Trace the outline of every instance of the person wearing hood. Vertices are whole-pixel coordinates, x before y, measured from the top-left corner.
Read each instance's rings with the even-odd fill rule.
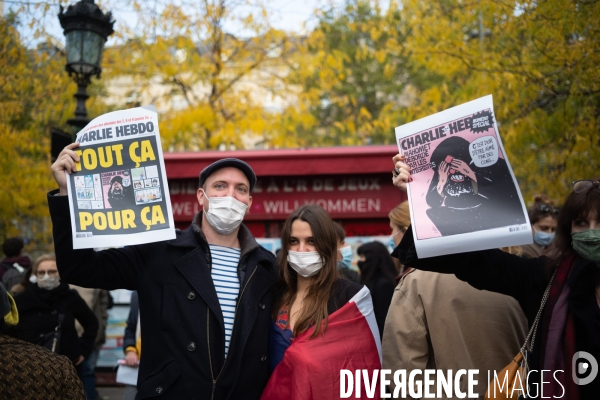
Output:
[[[0,282],[0,397],[4,399],[35,400],[39,399],[52,400],[84,400],[85,396],[83,388],[73,365],[68,358],[56,354],[42,347],[11,337],[14,333],[14,327],[19,323],[19,313],[15,301]]]
[[[14,285],[19,283],[23,278],[26,272],[31,266],[31,261],[29,257],[23,255],[24,241],[21,237],[14,237],[12,238],[7,238],[3,244],[3,251],[7,257],[0,262],[0,278],[6,289],[10,289]]]
[[[380,334],[383,335],[385,322],[388,311],[396,285],[396,269],[392,259],[385,245],[379,242],[375,241],[360,246],[357,250],[359,257],[358,265],[361,271],[361,283],[368,287],[372,296],[375,316]]]
[[[56,353],[66,356],[76,367],[80,366],[85,358],[91,353],[98,330],[98,322],[96,317],[76,291],[70,289],[68,285],[61,281],[56,263],[56,257],[52,254],[47,254],[39,257],[35,262],[32,268],[32,280],[36,282],[26,287],[23,292],[15,296],[16,305],[20,313],[16,336],[20,339],[43,346]],[[79,321],[83,329],[83,334],[79,339],[75,325],[75,320]],[[92,386],[92,391],[88,392],[88,398],[95,398],[95,390]],[[90,374],[78,368],[78,374],[83,377]]]
[[[110,186],[107,195],[108,201],[112,209],[113,208],[120,209],[124,209],[135,205],[133,194],[131,189],[131,185],[126,185],[124,181],[122,176],[117,175],[112,178],[110,182]]]

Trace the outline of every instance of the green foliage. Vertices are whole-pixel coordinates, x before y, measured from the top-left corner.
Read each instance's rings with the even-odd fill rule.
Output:
[[[600,170],[600,81],[600,41],[598,20],[600,13],[600,2],[528,1],[507,1],[483,0],[476,2],[449,0],[430,2],[412,0],[403,2],[402,16],[406,23],[403,27],[407,40],[404,47],[411,53],[410,72],[418,71],[425,84],[412,87],[415,102],[404,112],[404,119],[413,120],[484,95],[493,94],[497,119],[509,158],[526,199],[532,199],[534,194],[541,192],[562,200],[569,191],[571,181],[597,176]],[[427,86],[427,81],[438,83]]]
[[[46,192],[55,186],[50,169],[50,128],[64,126],[68,118],[73,116],[75,103],[72,97],[75,90],[75,86],[64,71],[65,59],[62,53],[50,44],[39,47],[37,51],[26,49],[16,28],[17,22],[13,15],[6,18],[0,18],[0,239],[12,235],[26,235],[35,239],[43,246],[48,246],[49,224],[44,221],[48,215],[46,197]],[[92,106],[92,110],[101,111],[102,107]],[[35,224],[31,221],[42,221]]]
[[[341,11],[327,11],[320,13],[318,26],[308,37],[295,55],[295,68],[289,79],[291,84],[301,88],[297,103],[286,109],[273,135],[272,143],[279,146],[302,145],[358,145],[372,143],[394,143],[393,128],[402,121],[400,114],[404,92],[408,79],[406,72],[406,57],[403,45],[405,38],[398,28],[402,23],[398,3],[391,1],[384,10],[378,1],[358,0],[348,0]]]

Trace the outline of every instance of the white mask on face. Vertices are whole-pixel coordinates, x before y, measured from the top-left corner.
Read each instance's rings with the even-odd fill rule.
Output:
[[[56,288],[60,285],[60,279],[58,276],[52,277],[50,277],[46,272],[45,275],[42,277],[37,278],[37,284],[40,288],[48,290],[52,290]]]
[[[287,260],[291,267],[300,275],[305,278],[311,277],[321,270],[324,264],[318,252],[317,251],[305,252],[290,251],[288,253]]]
[[[231,233],[241,224],[248,206],[241,202],[230,196],[220,197],[214,197],[208,198],[203,190],[203,194],[209,202],[209,208],[207,212],[205,209],[204,213],[208,222],[214,230],[221,234],[226,235]]]

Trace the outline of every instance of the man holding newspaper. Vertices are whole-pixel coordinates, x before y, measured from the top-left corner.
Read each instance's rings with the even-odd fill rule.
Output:
[[[75,174],[79,156],[75,151],[79,144],[74,142],[63,150],[51,168],[60,189],[48,194],[58,268],[63,279],[73,284],[110,290],[122,288],[138,291],[144,331],[144,361],[139,367],[138,398],[161,396],[180,399],[258,399],[269,377],[267,357],[268,331],[270,324],[271,290],[276,278],[276,264],[274,256],[259,245],[250,232],[241,222],[252,201],[251,193],[256,182],[254,171],[246,162],[231,158],[222,159],[206,167],[200,174],[197,198],[204,211],[197,214],[188,230],[176,231],[176,239],[95,252],[91,249],[74,250],[69,207],[67,197],[67,174]]]

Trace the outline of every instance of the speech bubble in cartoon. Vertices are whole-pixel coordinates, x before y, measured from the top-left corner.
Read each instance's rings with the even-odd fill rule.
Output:
[[[498,161],[499,153],[498,154],[499,148],[496,138],[492,136],[483,136],[470,143],[469,150],[472,160],[470,164],[474,164],[478,167],[487,167],[493,165]]]

